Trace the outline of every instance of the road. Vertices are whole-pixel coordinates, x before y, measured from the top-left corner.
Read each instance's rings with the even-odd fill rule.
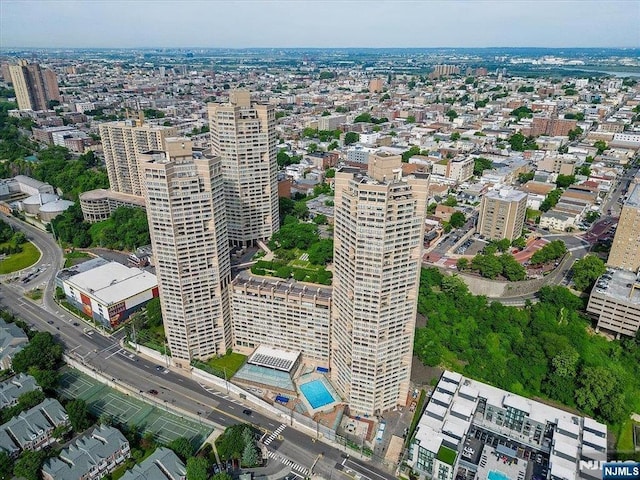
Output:
[[[23,296],[24,291],[38,285],[44,285],[48,293],[53,293],[55,266],[62,265],[62,253],[51,236],[21,222],[15,222],[17,226],[26,232],[46,255],[50,255],[55,260],[47,262],[44,257],[38,262],[43,270],[34,281],[25,287],[20,281],[0,285],[0,303],[35,329],[52,333],[65,347],[65,351],[89,367],[155,403],[199,415],[222,427],[249,422],[270,433],[284,425],[284,429],[279,432],[282,441],[277,437],[269,443],[268,448],[272,454],[288,460],[302,472],[315,464],[313,472],[329,478],[341,469],[346,479],[350,470],[365,480],[386,480],[396,478],[368,462],[350,456],[346,459],[343,451],[322,441],[314,441],[314,435],[291,428],[288,418],[276,418],[263,412],[256,408],[209,386],[205,387],[190,378],[188,371],[169,369],[156,370],[156,362],[122,348],[120,342],[124,333],[119,332],[110,337],[101,335],[97,330],[60,308],[50,296],[45,296],[42,307]],[[245,407],[252,410],[250,417],[242,413]],[[151,389],[159,391],[157,395],[148,394]],[[294,467],[293,473],[301,477]]]

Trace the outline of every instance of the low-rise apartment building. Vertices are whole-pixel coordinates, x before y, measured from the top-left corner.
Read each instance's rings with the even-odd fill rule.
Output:
[[[93,432],[78,439],[62,451],[59,456],[46,461],[42,469],[43,480],[96,480],[102,478],[123,463],[130,455],[130,448],[129,443],[122,433],[114,427],[103,425],[93,430]]]
[[[121,478],[121,480],[186,480],[186,468],[184,464],[172,450],[164,447],[159,447],[147,458],[142,462],[126,472]]]
[[[544,464],[548,470],[548,478],[552,480],[582,479],[589,480],[599,478],[600,471],[588,471],[582,467],[581,461],[606,461],[607,443],[607,427],[591,419],[579,416],[464,377],[456,373],[445,371],[436,387],[418,424],[415,436],[411,443],[408,464],[424,479],[452,480],[457,477],[479,479],[491,478],[490,471],[499,469],[507,478],[524,479],[530,462]]]
[[[18,404],[19,397],[34,390],[41,390],[34,377],[30,375],[22,373],[19,374],[1,383],[0,384],[0,409],[7,408]]]
[[[55,428],[69,424],[68,415],[60,403],[54,399],[45,399],[43,402],[11,419],[0,427],[3,433],[0,442],[0,450],[4,450],[10,455],[15,455],[18,451],[30,450],[34,451],[42,449],[53,442],[52,434]]]

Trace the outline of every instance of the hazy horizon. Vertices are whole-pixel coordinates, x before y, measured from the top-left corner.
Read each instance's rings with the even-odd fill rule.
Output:
[[[580,48],[639,48],[640,42],[640,0],[586,1],[430,1],[309,1],[184,1],[69,1],[1,0],[0,5],[0,48],[222,48],[235,49],[258,48]]]

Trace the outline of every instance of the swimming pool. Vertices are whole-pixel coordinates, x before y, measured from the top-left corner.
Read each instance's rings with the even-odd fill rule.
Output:
[[[336,401],[324,384],[322,380],[318,379],[307,383],[300,385],[300,389],[303,394],[313,409],[316,409]]]
[[[488,480],[510,480],[510,477],[509,477],[505,474],[499,471],[492,470],[488,472]]]

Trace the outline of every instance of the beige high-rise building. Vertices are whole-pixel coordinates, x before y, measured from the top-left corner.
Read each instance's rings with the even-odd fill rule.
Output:
[[[24,110],[48,110],[48,101],[53,100],[61,100],[55,73],[50,70],[41,68],[38,63],[30,64],[26,60],[22,60],[16,65],[10,65],[9,70],[19,109]]]
[[[165,332],[173,359],[177,366],[187,368],[192,359],[205,359],[214,355],[224,354],[231,345],[231,328],[228,293],[230,281],[230,261],[222,183],[221,163],[219,158],[204,157],[194,158],[191,141],[186,138],[165,139],[165,151],[151,151],[140,155],[140,161],[149,226],[158,281]]]
[[[428,189],[428,176],[417,174],[402,178],[401,156],[371,155],[366,176],[356,169],[345,166],[335,176],[334,266],[331,347],[331,377],[334,384],[350,405],[351,411],[363,414],[373,414],[387,410],[405,402],[409,387],[414,333]]]
[[[607,263],[610,266],[632,271],[637,273],[640,268],[640,183],[631,186],[632,190],[627,200],[624,204],[622,208],[620,217]]]
[[[102,142],[108,176],[111,190],[131,195],[142,196],[141,174],[139,168],[138,155],[151,150],[163,150],[165,138],[174,137],[178,134],[175,127],[151,126],[128,120],[127,121],[106,123],[99,126],[99,130]]]
[[[221,156],[227,214],[229,239],[232,245],[243,246],[254,244],[259,240],[268,240],[279,228],[275,119],[275,108],[271,105],[261,105],[251,102],[249,92],[245,90],[231,91],[229,104],[209,104],[208,108],[213,155]]]
[[[526,215],[526,209],[527,193],[511,188],[503,188],[488,192],[482,197],[478,222],[478,232],[487,239],[498,240],[507,239],[511,241],[521,236]]]

